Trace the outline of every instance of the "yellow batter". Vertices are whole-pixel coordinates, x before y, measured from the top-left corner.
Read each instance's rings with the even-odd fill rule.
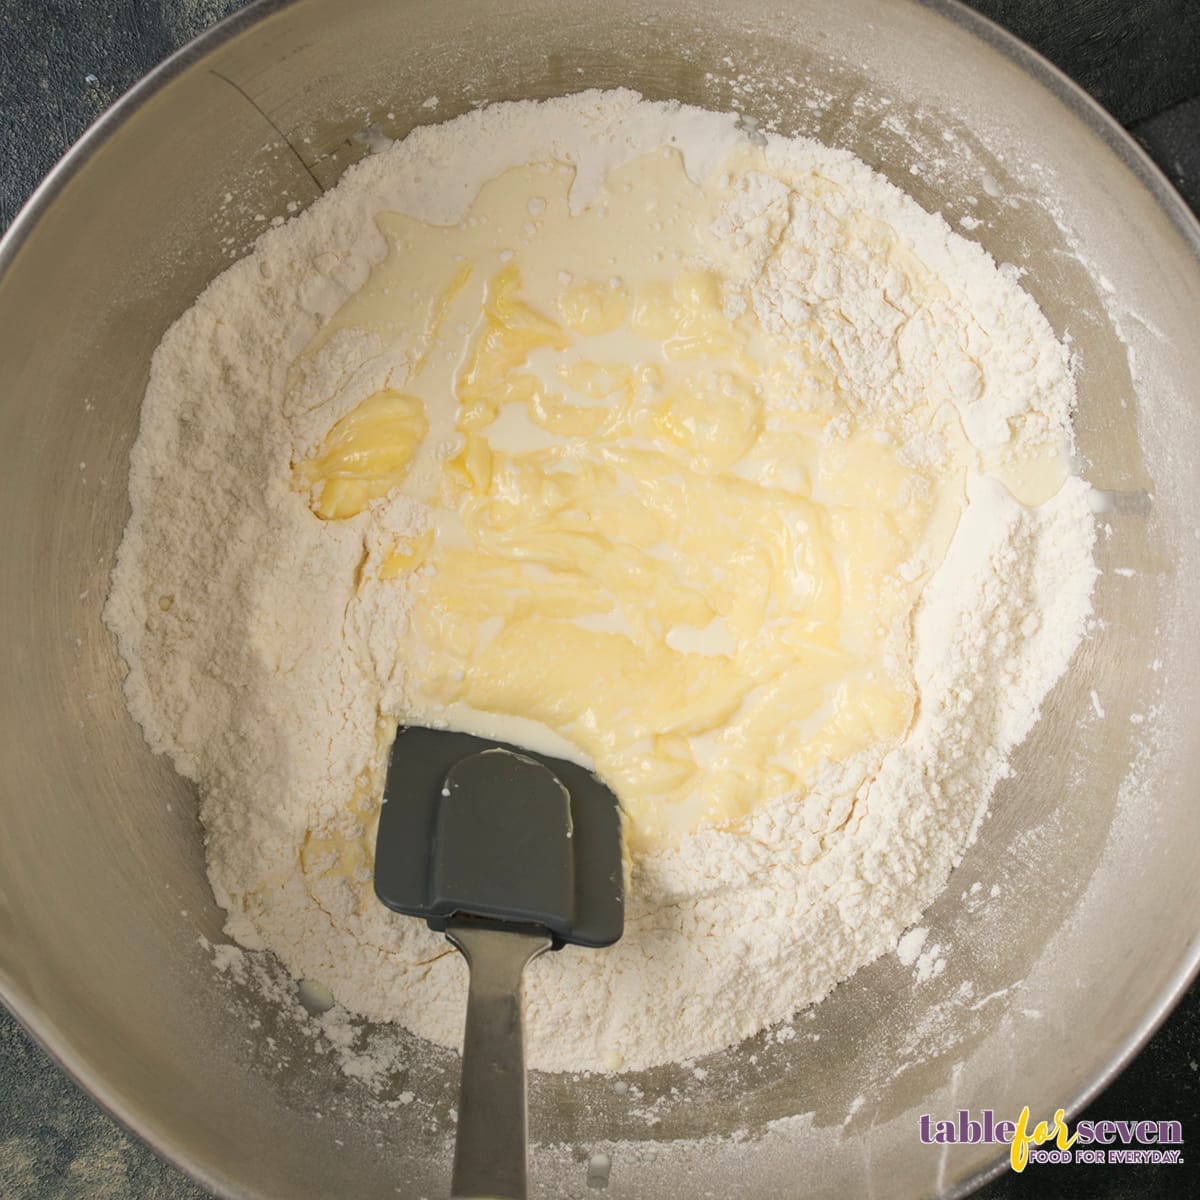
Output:
[[[826,372],[730,303],[724,270],[730,251],[709,233],[722,193],[689,181],[676,152],[663,149],[611,173],[599,202],[576,216],[568,211],[569,167],[542,163],[514,169],[486,185],[463,223],[438,228],[395,213],[378,218],[392,252],[307,349],[312,356],[343,328],[411,339],[406,378],[360,401],[294,469],[294,479],[321,520],[348,520],[400,487],[429,506],[426,525],[363,563],[366,576],[411,591],[410,719],[534,737],[548,750],[585,756],[622,799],[629,845],[636,854],[704,825],[734,820],[770,798],[801,789],[820,766],[905,737],[916,703],[907,651],[911,615],[923,583],[941,561],[961,507],[966,450],[960,429],[936,417],[949,452],[935,467],[904,461],[887,417],[830,423],[850,408]],[[921,264],[898,253],[894,266],[920,287]],[[734,173],[758,167],[757,151],[746,149],[729,166]]]

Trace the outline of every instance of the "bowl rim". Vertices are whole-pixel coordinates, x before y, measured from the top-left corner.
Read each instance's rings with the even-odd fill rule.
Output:
[[[1152,158],[1104,107],[1073,79],[1020,38],[960,0],[906,0],[910,5],[959,27],[1016,66],[1032,83],[1039,85],[1097,136],[1148,192],[1189,247],[1200,268],[1200,220]],[[214,24],[164,58],[96,118],[43,178],[21,207],[0,240],[0,281],[5,276],[41,218],[77,173],[131,117],[197,62],[282,11],[306,0],[254,0]],[[103,1078],[70,1051],[59,1031],[41,1018],[35,1001],[12,982],[0,977],[0,1000],[27,1034],[120,1127],[198,1185],[228,1200],[249,1196],[241,1186],[212,1165],[196,1161],[150,1128],[142,1114],[128,1109]],[[1200,971],[1200,935],[1186,951],[1157,1000],[1118,1049],[1072,1097],[1060,1105],[1070,1120],[1128,1066],[1179,1002]],[[1007,1169],[1010,1157],[1006,1151],[941,1195],[941,1200],[962,1200]]]

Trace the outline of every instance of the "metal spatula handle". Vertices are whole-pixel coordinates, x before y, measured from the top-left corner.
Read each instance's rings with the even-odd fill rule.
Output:
[[[526,1082],[522,978],[526,964],[552,946],[551,934],[534,927],[451,920],[447,925],[446,936],[463,954],[469,966],[469,986],[452,1191],[453,1200],[526,1200],[528,1167]]]

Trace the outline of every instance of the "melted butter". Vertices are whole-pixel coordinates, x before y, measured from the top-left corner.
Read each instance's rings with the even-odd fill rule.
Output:
[[[1069,452],[1064,440],[1060,438],[1044,446],[1036,452],[1017,459],[996,463],[989,466],[988,473],[1001,482],[1015,499],[1027,507],[1036,507],[1046,502],[1059,492],[1067,478]]]
[[[434,539],[434,531],[428,530],[419,535],[397,538],[382,560],[378,572],[378,579],[385,580],[395,578],[410,571],[414,571],[424,563]]]
[[[386,495],[403,481],[417,448],[429,428],[421,399],[386,389],[367,398],[334,425],[315,456],[296,467],[297,478],[311,489],[313,511],[323,519],[341,519],[357,515],[372,501]]]
[[[315,355],[338,328],[408,339],[412,370],[386,403],[373,396],[334,427],[315,456],[296,469],[319,517],[349,517],[399,484],[433,508],[432,530],[394,545],[374,577],[410,588],[416,647],[409,650],[412,721],[455,725],[590,762],[622,799],[630,848],[641,851],[705,824],[735,821],[772,796],[803,789],[823,764],[900,741],[914,717],[908,626],[921,585],[941,560],[962,507],[965,440],[950,428],[951,463],[937,472],[905,462],[894,429],[852,423],[832,439],[824,433],[829,418],[847,409],[828,374],[744,316],[729,318],[722,305],[723,247],[708,234],[723,193],[690,182],[676,153],[662,150],[612,172],[596,205],[573,217],[566,202],[572,171],[559,163],[511,169],[485,186],[462,224],[436,228],[395,213],[379,217],[391,253],[306,352]],[[730,163],[733,172],[762,166],[757,151],[745,150]],[[891,239],[886,249],[906,272],[921,270]],[[455,454],[437,456],[433,443],[457,437]]]

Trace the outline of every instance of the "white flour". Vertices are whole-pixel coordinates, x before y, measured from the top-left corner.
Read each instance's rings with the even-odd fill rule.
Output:
[[[345,800],[375,763],[377,717],[404,704],[401,646],[408,619],[395,590],[355,587],[356,568],[368,548],[415,518],[403,497],[346,522],[319,522],[290,483],[290,468],[359,397],[403,368],[403,350],[345,333],[324,374],[287,393],[288,366],[386,251],[371,214],[389,208],[443,224],[459,219],[480,184],[512,165],[556,156],[578,166],[573,205],[583,206],[611,166],[670,141],[682,149],[691,176],[703,180],[741,136],[732,117],[639,102],[630,92],[592,93],[544,105],[502,105],[417,133],[350,172],[337,190],[259,241],[254,253],[217,279],[168,333],[155,357],[129,480],[133,514],[120,551],[106,616],[129,666],[126,699],[151,744],[199,784],[213,889],[237,942],[274,950],[295,976],[325,983],[342,1006],[452,1046],[460,1041],[467,976],[461,958],[421,923],[394,916],[333,875],[306,881],[299,859],[309,833],[358,830]],[[916,726],[899,749],[830,768],[806,796],[768,805],[735,830],[705,830],[636,864],[624,939],[608,951],[568,949],[538,961],[526,976],[530,1063],[546,1069],[638,1068],[718,1050],[820,999],[838,982],[891,948],[940,891],[1048,689],[1064,670],[1090,613],[1092,523],[1085,484],[1073,478],[1050,503],[1028,511],[982,472],[968,480],[969,507],[915,620]],[[768,158],[823,181],[802,195],[761,176],[727,211],[720,232],[758,257],[728,304],[752,306],[763,325],[801,341],[861,404],[903,415],[932,396],[953,407],[974,445],[995,463],[1068,428],[1073,391],[1064,352],[1031,300],[980,251],[850,156],[809,143],[769,140]],[[909,295],[880,245],[921,261],[937,285]],[[915,458],[937,458],[939,438],[911,428],[905,448]]]

